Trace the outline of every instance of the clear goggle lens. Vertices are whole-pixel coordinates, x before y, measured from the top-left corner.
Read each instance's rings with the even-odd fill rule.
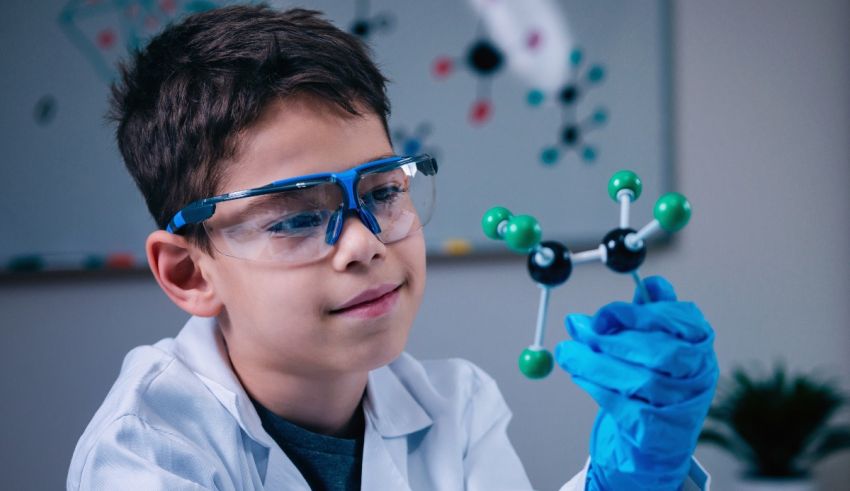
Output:
[[[331,251],[345,219],[354,210],[346,203],[343,184],[326,181],[315,183],[306,182],[303,187],[216,203],[215,215],[204,222],[204,227],[215,249],[224,255],[244,259],[292,264],[309,262],[320,259]],[[364,172],[355,183],[356,195],[359,202],[360,220],[370,229],[370,215],[377,225],[376,237],[383,243],[392,243],[405,238],[418,231],[430,220],[435,199],[435,177],[418,171],[414,162],[392,168]]]

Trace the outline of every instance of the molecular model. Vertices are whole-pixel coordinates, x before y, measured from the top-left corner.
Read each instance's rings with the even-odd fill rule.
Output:
[[[493,77],[503,69],[505,61],[505,55],[493,42],[484,36],[480,36],[468,47],[464,61],[470,70],[477,76],[476,95],[475,100],[470,110],[469,117],[470,122],[475,125],[482,124],[488,121],[492,112],[492,103],[490,97],[490,85]],[[455,65],[455,60],[447,56],[443,56],[436,59],[433,66],[433,74],[438,78],[444,78],[451,74]]]
[[[560,148],[564,148],[565,152],[574,151],[586,162],[590,163],[595,161],[598,152],[595,147],[586,143],[583,135],[606,124],[608,117],[608,110],[602,106],[596,107],[590,115],[581,120],[578,119],[578,104],[582,98],[589,90],[602,83],[605,77],[605,68],[599,64],[593,64],[583,71],[582,67],[584,55],[581,49],[575,49],[570,53],[569,62],[572,68],[570,79],[562,85],[557,94],[558,103],[562,106],[562,123],[557,144],[546,148],[540,153],[540,160],[545,165],[553,165],[560,159]],[[545,93],[539,89],[531,89],[527,95],[527,103],[532,106],[541,106],[545,99]]]
[[[541,289],[536,328],[533,343],[520,354],[519,361],[520,370],[527,378],[536,379],[546,377],[553,369],[553,356],[544,346],[544,334],[550,290],[565,283],[571,274],[573,265],[600,261],[616,273],[631,273],[645,302],[649,302],[649,295],[636,272],[646,257],[646,239],[661,230],[673,233],[679,231],[688,223],[691,213],[690,204],[683,195],[669,192],[658,199],[654,208],[654,219],[638,231],[629,227],[629,216],[630,204],[641,196],[642,184],[640,178],[632,171],[622,170],[612,176],[608,184],[608,192],[611,198],[620,204],[620,226],[608,232],[596,249],[576,253],[572,253],[565,245],[555,241],[541,241],[542,233],[538,221],[530,215],[514,215],[505,208],[496,206],[488,210],[482,218],[482,227],[485,235],[491,239],[503,240],[509,249],[517,253],[528,255],[527,266],[529,274]]]
[[[229,2],[229,0],[145,0],[138,1],[125,0],[68,0],[58,15],[59,25],[74,46],[82,52],[105,82],[110,83],[116,75],[117,62],[131,50],[142,46],[165,25],[185,15],[206,11]]]
[[[426,144],[426,140],[430,137],[433,131],[433,127],[431,123],[422,121],[418,124],[413,132],[409,133],[405,128],[400,126],[393,129],[392,136],[394,146],[400,155],[417,155],[424,152],[436,157],[439,151],[436,147]]]
[[[381,32],[387,32],[393,27],[394,21],[394,17],[389,12],[384,12],[372,15],[370,14],[371,8],[368,0],[356,0],[355,5],[355,18],[350,26],[349,31],[364,40],[368,40],[374,33]]]

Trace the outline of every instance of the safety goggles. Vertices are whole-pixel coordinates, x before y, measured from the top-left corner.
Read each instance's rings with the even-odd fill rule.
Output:
[[[339,238],[347,215],[354,215],[382,242],[386,244],[401,240],[420,230],[431,219],[435,198],[435,176],[438,168],[435,159],[427,154],[414,157],[394,157],[368,162],[343,172],[314,174],[276,181],[257,188],[233,192],[196,201],[181,209],[166,227],[167,232],[178,233],[189,224],[202,224],[214,248],[222,254],[241,259],[291,264],[302,264],[321,259],[329,253]]]

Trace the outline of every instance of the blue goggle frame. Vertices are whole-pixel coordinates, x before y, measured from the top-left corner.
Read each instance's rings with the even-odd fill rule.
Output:
[[[381,230],[376,218],[368,209],[362,207],[356,195],[356,187],[363,174],[383,171],[411,163],[416,165],[417,170],[428,176],[436,175],[438,168],[436,160],[428,154],[415,156],[396,156],[368,162],[339,173],[320,173],[295,177],[277,181],[255,188],[228,193],[199,200],[191,203],[177,212],[166,227],[167,232],[176,234],[187,225],[202,223],[214,215],[217,203],[296,189],[303,189],[330,182],[339,185],[343,190],[343,207],[335,212],[330,221],[326,235],[327,243],[333,245],[340,236],[345,217],[350,214],[356,214],[364,225],[374,234],[379,234]]]

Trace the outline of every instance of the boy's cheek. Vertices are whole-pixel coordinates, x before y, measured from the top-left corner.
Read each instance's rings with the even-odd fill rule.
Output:
[[[411,271],[411,275],[420,283],[424,285],[426,273],[426,248],[423,232],[419,231],[398,243],[401,254]]]
[[[296,319],[304,316],[316,309],[310,308],[317,302],[314,286],[307,286],[318,282],[303,282],[297,277],[269,266],[259,267],[255,264],[245,265],[238,271],[233,271],[219,276],[221,298],[231,315],[232,321],[237,325],[240,320],[273,327],[283,318]]]

